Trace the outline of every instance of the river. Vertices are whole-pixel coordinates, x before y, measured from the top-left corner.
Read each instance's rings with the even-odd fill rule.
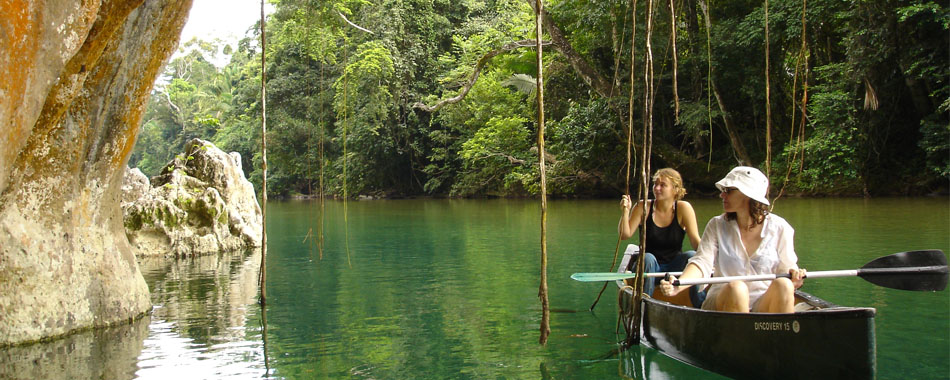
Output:
[[[552,333],[546,345],[539,345],[540,210],[537,200],[394,200],[327,202],[323,215],[316,201],[271,202],[268,206],[267,312],[257,304],[260,252],[235,252],[183,260],[143,259],[139,264],[151,291],[154,308],[151,315],[130,325],[84,332],[51,342],[0,349],[0,378],[214,379],[247,378],[483,379],[487,378],[540,379],[717,379],[718,375],[680,363],[644,346],[618,353],[616,289],[611,285],[593,312],[588,311],[601,285],[572,281],[570,273],[608,271],[614,254],[620,200],[556,200],[548,203],[548,267]],[[774,210],[796,228],[795,243],[801,266],[811,270],[855,269],[880,256],[917,249],[950,250],[950,198],[824,199],[778,199]],[[876,307],[878,378],[950,378],[950,299],[947,292],[912,292],[881,288],[855,277],[806,280],[805,290],[838,305]],[[707,220],[722,210],[717,199],[692,200],[702,229]],[[323,242],[316,238],[323,224]]]

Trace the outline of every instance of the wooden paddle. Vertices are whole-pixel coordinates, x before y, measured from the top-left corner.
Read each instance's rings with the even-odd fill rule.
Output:
[[[857,276],[879,286],[902,290],[923,291],[940,291],[946,288],[950,275],[945,254],[940,250],[918,250],[898,253],[878,258],[855,270],[840,270],[807,272],[806,278],[820,278]],[[760,275],[716,277],[678,280],[672,282],[674,286],[705,284],[725,283],[733,281],[767,281],[782,277],[789,278],[789,274],[766,274]],[[579,281],[613,281],[636,276],[631,273],[575,273],[570,277]],[[646,273],[644,277],[664,277],[666,273]]]

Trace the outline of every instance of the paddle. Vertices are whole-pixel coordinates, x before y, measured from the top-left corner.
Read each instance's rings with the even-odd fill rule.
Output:
[[[630,278],[635,278],[637,274],[633,273],[605,272],[582,273],[575,273],[571,275],[571,278],[577,281],[586,282],[615,281]],[[665,277],[667,272],[659,272],[655,273],[644,273],[645,277],[650,278]],[[681,275],[682,272],[668,272],[671,275],[677,276]]]
[[[902,290],[923,291],[940,291],[946,288],[950,274],[948,270],[946,257],[941,250],[920,250],[893,254],[875,259],[856,270],[841,270],[808,272],[805,278],[819,278],[857,276],[879,286]],[[725,283],[733,281],[767,281],[782,277],[789,278],[789,274],[768,274],[760,275],[717,277],[677,280],[672,284],[676,286],[683,285]],[[612,281],[636,276],[630,273],[575,273],[572,278],[579,281]],[[645,277],[663,277],[666,273],[647,273]]]

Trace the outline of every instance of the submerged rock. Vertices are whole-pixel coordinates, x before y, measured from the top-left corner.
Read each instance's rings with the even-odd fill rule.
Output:
[[[127,171],[123,188],[122,207],[125,217],[126,234],[137,256],[192,256],[261,246],[262,214],[252,184],[244,177],[239,153],[227,154],[209,142],[195,138],[185,145],[185,152],[179,155],[166,166],[159,175],[148,181],[138,168]]]

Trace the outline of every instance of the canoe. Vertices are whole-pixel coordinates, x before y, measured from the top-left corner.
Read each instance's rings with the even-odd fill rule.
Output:
[[[796,291],[796,312],[771,314],[763,313],[738,313],[711,311],[679,305],[647,296],[642,296],[640,342],[682,362],[726,376],[739,379],[763,379],[772,378],[795,379],[835,378],[858,379],[874,378],[876,370],[876,351],[874,321],[875,309],[864,307],[844,307],[832,304],[805,292]],[[630,339],[633,319],[633,290],[622,281],[618,281],[622,322]],[[621,273],[627,268],[634,252],[630,252],[621,262]]]

